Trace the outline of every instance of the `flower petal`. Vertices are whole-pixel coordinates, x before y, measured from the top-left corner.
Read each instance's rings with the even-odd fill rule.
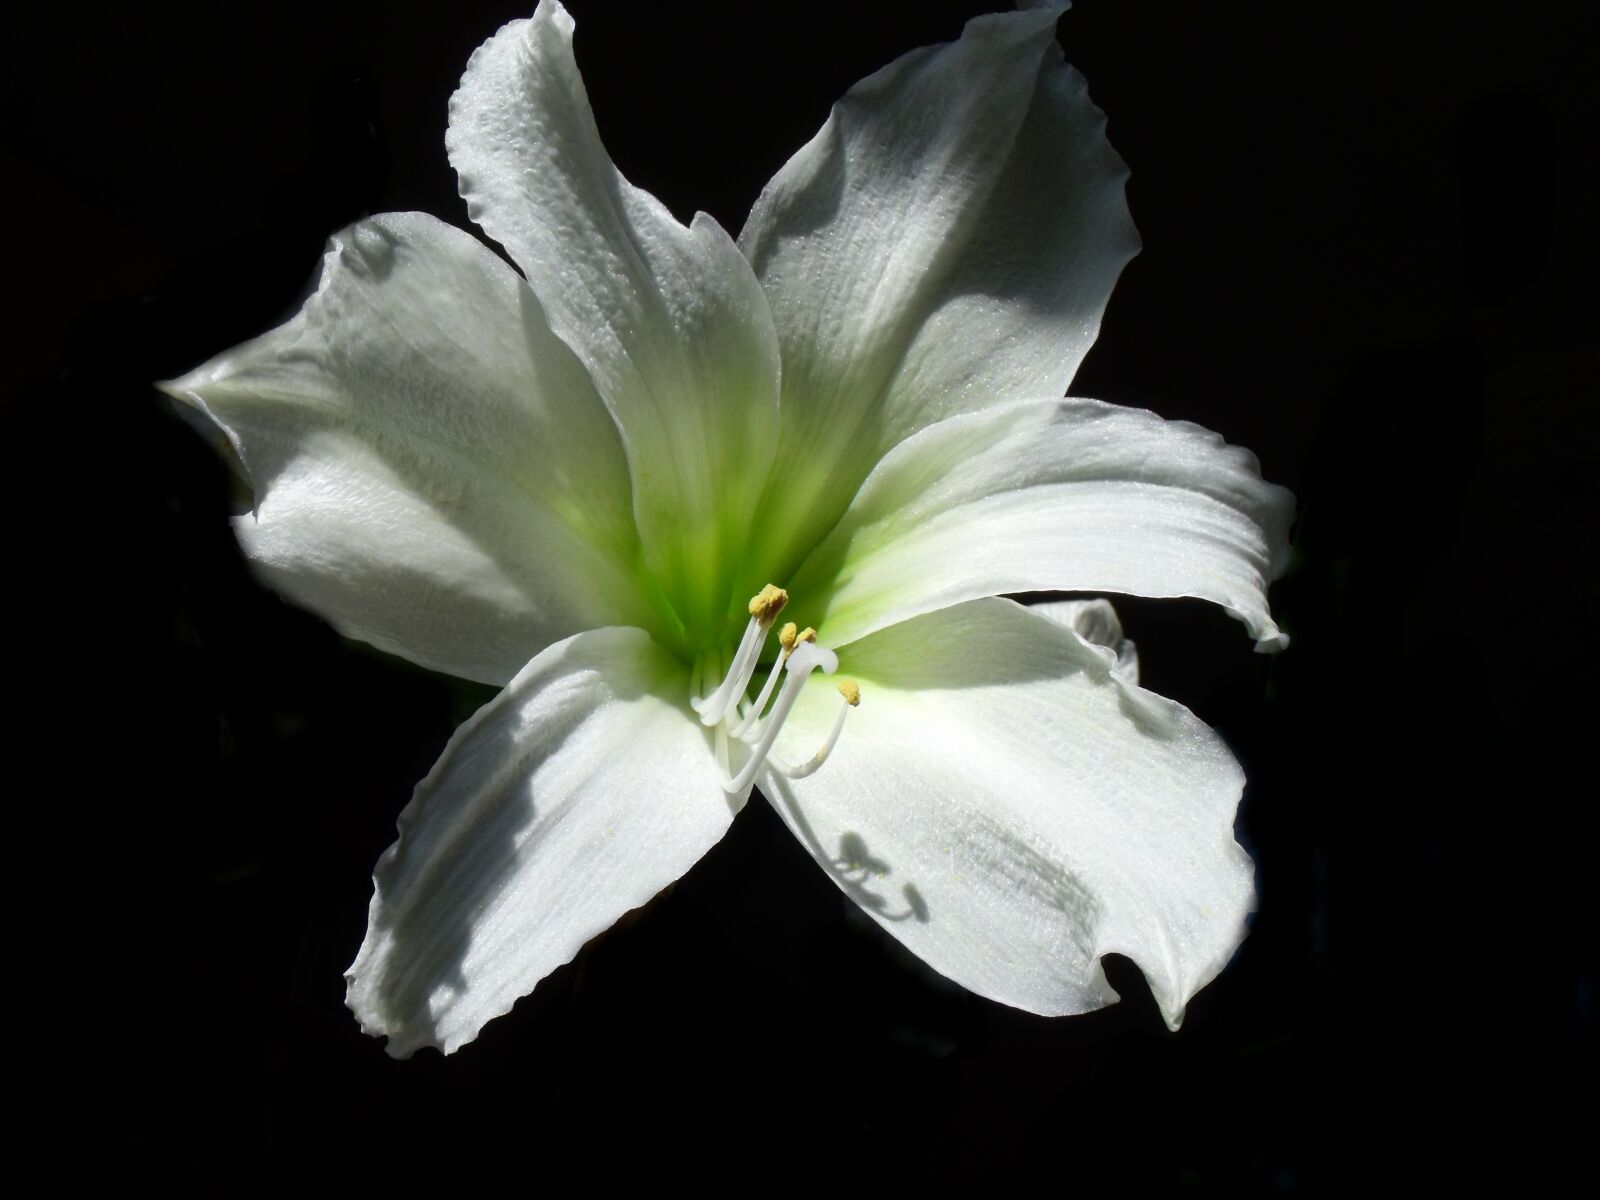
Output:
[[[400,1058],[427,1044],[452,1053],[629,909],[643,904],[690,868],[724,834],[734,814],[703,730],[687,713],[687,671],[638,629],[609,628],[583,633],[546,649],[520,672],[504,692],[460,728],[399,819],[400,838],[378,861],[367,936],[348,974],[347,1002],[369,1034],[389,1036],[388,1052]]]
[[[255,491],[255,511],[235,523],[241,541],[267,581],[354,636],[436,670],[503,684],[542,646],[598,624],[650,621],[638,608],[628,475],[618,435],[580,362],[548,329],[533,295],[512,270],[472,237],[423,214],[386,214],[355,225],[331,237],[318,288],[299,314],[282,327],[217,357],[164,389],[208,414],[233,442]]]
[[[1084,399],[1013,405],[952,418],[915,435],[892,450],[873,471],[827,539],[811,554],[790,585],[799,615],[815,624],[835,647],[926,611],[980,596],[1035,590],[1112,591],[1155,597],[1193,596],[1219,603],[1246,624],[1261,650],[1276,650],[1288,643],[1269,616],[1265,586],[1286,567],[1293,499],[1285,489],[1263,482],[1253,455],[1190,423],[1165,421],[1151,413]],[[821,611],[804,610],[810,596]]]
[[[769,466],[777,427],[778,347],[765,297],[735,243],[704,213],[685,229],[656,198],[626,182],[611,162],[600,141],[572,48],[573,20],[555,0],[543,0],[532,19],[509,23],[475,53],[451,102],[447,146],[472,218],[505,247],[545,306],[552,326],[583,358],[622,430],[632,471],[637,521],[647,557],[686,621],[725,616],[735,585],[733,577],[758,492]]]
[[[1114,282],[1139,245],[1123,194],[1127,170],[1106,139],[1104,115],[1090,102],[1083,77],[1063,62],[1054,31],[1062,6],[1053,4],[1032,10],[983,16],[969,22],[958,42],[914,51],[856,85],[837,105],[820,132],[777,173],[755,205],[739,240],[767,292],[783,349],[783,439],[771,503],[775,510],[812,517],[811,540],[821,535],[882,453],[923,426],[952,415],[1020,399],[1062,396],[1095,337]]]
[[[1137,685],[1139,681],[1138,655],[1134,641],[1124,638],[1120,620],[1110,602],[1102,598],[1072,599],[1039,602],[1029,605],[1031,611],[1067,625],[1085,641],[1110,650],[1114,657],[1114,669],[1128,683]]]
[[[1129,685],[1110,668],[1104,654],[1063,625],[1004,599],[987,599],[934,613],[880,632],[841,652],[841,669],[861,680],[861,700],[824,768],[801,781],[770,775],[759,786],[829,875],[887,930],[931,966],[972,991],[1032,1012],[1055,1015],[1083,1012],[1115,1001],[1097,960],[1114,951],[1140,964],[1168,1023],[1176,1029],[1188,1000],[1222,969],[1243,937],[1253,901],[1252,864],[1231,833],[1243,775],[1222,740],[1181,706]],[[802,758],[832,724],[837,699],[810,688],[790,717],[778,749],[789,762]]]

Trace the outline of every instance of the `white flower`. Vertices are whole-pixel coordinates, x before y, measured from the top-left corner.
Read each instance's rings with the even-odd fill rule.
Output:
[[[430,1043],[452,1052],[600,931],[685,872],[725,831],[755,784],[840,887],[927,964],[978,993],[1042,1014],[1079,1013],[1114,1001],[1098,959],[1113,950],[1139,961],[1170,1024],[1231,956],[1252,903],[1252,866],[1230,832],[1243,777],[1223,742],[1183,707],[1142,690],[1109,604],[1022,607],[1001,594],[1046,589],[1205,597],[1241,618],[1264,649],[1282,644],[1264,596],[1286,553],[1289,495],[1261,481],[1253,458],[1199,428],[1063,394],[1093,338],[1114,280],[1138,246],[1102,117],[1056,47],[1054,7],[977,18],[954,44],[912,52],[850,90],[819,133],[770,181],[736,243],[703,213],[687,228],[619,175],[602,148],[571,50],[572,20],[547,0],[478,49],[451,104],[447,146],[473,219],[510,254],[521,277],[471,236],[418,213],[362,221],[332,238],[318,290],[293,321],[166,386],[226,431],[256,492],[237,533],[264,578],[347,633],[432,668],[506,687],[458,732],[400,817],[400,838],[378,863],[367,938],[349,973],[349,1006],[399,1056]],[[791,616],[822,634],[779,654],[771,580],[787,585]],[[859,683],[859,709],[812,675],[838,665]],[[765,718],[750,693],[767,678],[775,686]]]

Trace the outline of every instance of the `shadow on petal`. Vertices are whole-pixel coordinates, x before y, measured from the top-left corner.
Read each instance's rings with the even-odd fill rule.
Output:
[[[927,924],[931,919],[929,907],[916,885],[907,881],[901,888],[902,908],[881,890],[881,881],[893,874],[893,865],[872,853],[861,834],[850,830],[841,834],[836,852],[831,853],[823,846],[792,788],[780,777],[769,771],[763,787],[787,813],[797,834],[813,857],[829,874],[847,895],[862,908],[882,920],[894,922],[909,920]]]
[[[527,870],[545,831],[557,829],[586,792],[553,790],[548,800],[535,796],[535,775],[593,715],[592,704],[557,702],[543,705],[535,736],[507,711],[526,701],[515,683],[461,728],[398,819],[399,838],[378,861],[368,935],[351,974],[351,1004],[371,1032],[389,1034],[391,1053],[401,1058],[430,1043],[448,1049],[461,1030],[445,1030],[444,1017],[476,987],[505,988],[508,979],[474,980],[468,966],[473,948],[484,932],[508,919],[499,901],[521,871]],[[625,671],[607,679],[610,699],[627,703],[643,693]],[[541,673],[536,682],[542,688],[563,687],[565,682]]]

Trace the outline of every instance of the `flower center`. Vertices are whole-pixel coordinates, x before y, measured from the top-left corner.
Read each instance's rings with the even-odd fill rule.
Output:
[[[835,674],[839,663],[834,652],[817,643],[815,629],[798,630],[793,622],[785,624],[778,633],[779,649],[757,698],[750,702],[745,695],[758,665],[772,625],[789,600],[786,592],[770,583],[748,602],[749,622],[719,684],[705,690],[721,669],[720,658],[700,660],[691,679],[691,705],[703,724],[714,729],[717,758],[724,776],[723,787],[729,794],[747,795],[760,768],[768,761],[773,744],[813,670],[820,669],[826,674]],[[860,689],[853,681],[841,680],[837,685],[843,700],[830,735],[822,746],[807,762],[789,767],[772,760],[772,770],[791,778],[803,778],[820,768],[836,745],[849,710],[860,703]],[[746,747],[744,762],[736,771],[732,766],[734,741]],[[775,700],[773,694],[781,674],[784,678]]]

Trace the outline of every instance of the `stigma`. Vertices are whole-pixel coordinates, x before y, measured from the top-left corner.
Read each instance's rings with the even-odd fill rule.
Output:
[[[763,764],[790,778],[804,778],[822,766],[838,742],[847,714],[862,700],[859,685],[846,679],[837,683],[842,702],[829,737],[812,757],[799,765],[787,766],[771,758],[772,747],[811,674],[818,669],[831,676],[839,668],[836,653],[819,643],[815,628],[798,629],[794,622],[785,623],[777,633],[778,651],[757,698],[752,703],[744,699],[773,625],[789,601],[787,591],[770,583],[748,601],[749,622],[719,684],[702,695],[700,691],[712,675],[702,667],[694,684],[690,703],[703,725],[713,729],[724,790],[733,795],[746,796]],[[742,765],[734,771],[730,743],[737,740],[749,749]]]

